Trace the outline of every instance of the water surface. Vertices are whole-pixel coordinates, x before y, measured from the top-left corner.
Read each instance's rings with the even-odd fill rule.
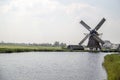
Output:
[[[103,67],[102,68],[102,63],[106,54],[107,53],[97,53],[79,52],[27,52],[25,53],[20,53],[4,54],[0,54],[0,80],[104,80],[107,78],[106,73]]]

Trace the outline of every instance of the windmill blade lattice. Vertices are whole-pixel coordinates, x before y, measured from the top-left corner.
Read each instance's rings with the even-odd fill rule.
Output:
[[[80,24],[81,23],[89,32],[91,28],[84,22],[81,20]]]
[[[79,44],[80,46],[83,42],[84,44],[84,42],[90,35],[91,34],[87,34],[81,41]]]
[[[105,21],[107,19],[103,18],[100,22],[95,28],[96,31],[100,28]]]

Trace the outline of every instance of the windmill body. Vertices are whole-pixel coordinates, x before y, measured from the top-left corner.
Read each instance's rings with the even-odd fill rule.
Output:
[[[82,21],[80,22],[89,32],[89,34],[88,34],[83,38],[79,44],[79,45],[83,45],[81,44],[85,42],[84,41],[88,38],[89,38],[87,47],[91,50],[95,49],[98,50],[96,49],[101,49],[101,45],[105,44],[104,43],[104,41],[103,40],[99,38],[99,33],[97,32],[102,25],[105,21],[105,18],[103,18],[97,26],[93,29],[91,29],[91,27],[86,24],[86,23]]]
[[[87,47],[89,47],[91,49],[95,48],[98,49],[98,48],[101,49],[101,47],[99,41],[96,40],[93,36],[93,34],[97,34],[96,35],[99,36],[98,34],[99,33],[93,30],[89,32],[91,33],[90,34],[88,43]]]

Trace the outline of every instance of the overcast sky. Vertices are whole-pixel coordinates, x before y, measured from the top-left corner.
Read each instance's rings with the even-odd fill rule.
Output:
[[[0,41],[8,42],[31,43],[52,43],[56,41],[64,42],[68,44],[78,44],[82,39],[85,35],[82,33],[89,33],[89,31],[84,28],[80,23],[79,25],[80,20],[82,20],[86,22],[89,26],[93,28],[98,24],[100,20],[104,17],[106,18],[106,21],[98,31],[98,32],[103,33],[102,38],[104,40],[109,40],[114,43],[120,43],[120,0],[0,0]]]

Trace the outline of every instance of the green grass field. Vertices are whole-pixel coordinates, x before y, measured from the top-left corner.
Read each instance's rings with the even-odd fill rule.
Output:
[[[108,80],[120,80],[120,54],[112,54],[105,56],[104,60],[105,59],[103,64],[107,72],[108,76]]]
[[[67,51],[72,52],[94,52],[92,53],[96,52],[94,53],[101,52],[117,52],[113,50],[105,51],[107,50],[97,51],[83,50],[73,50],[67,49],[65,46],[64,48],[60,47],[48,46],[42,46],[28,45],[14,44],[0,44],[0,53],[7,53],[20,52],[24,52],[37,51],[52,51],[50,52],[56,51],[54,52],[59,51],[63,51],[67,52],[65,51],[69,52]]]
[[[32,46],[28,45],[30,46],[24,45],[0,45],[0,53],[6,53],[19,52],[23,52],[36,51],[61,51],[65,50],[60,47],[55,47],[49,46],[51,47],[41,46]]]
[[[20,52],[24,52],[37,51],[44,51],[53,52],[60,51],[69,52],[67,51],[72,52],[88,52],[88,50],[70,50],[66,48],[59,47],[47,46],[40,46],[26,45],[17,45],[11,44],[13,45],[5,44],[0,44],[0,53],[7,53]],[[94,50],[94,52],[95,52],[95,51]]]

